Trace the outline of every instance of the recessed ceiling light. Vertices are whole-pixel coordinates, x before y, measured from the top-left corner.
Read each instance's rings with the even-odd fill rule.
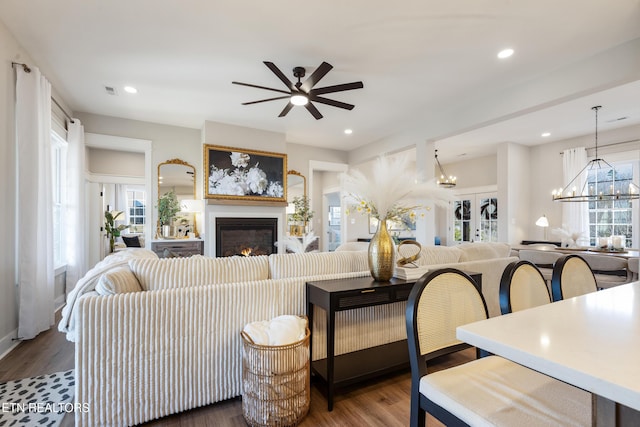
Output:
[[[344,132],[345,134],[349,135],[353,133],[353,130],[351,129],[345,129]]]
[[[508,48],[499,52],[497,55],[498,58],[503,59],[507,58],[513,55],[514,51],[513,49],[509,48]]]
[[[549,137],[551,134],[549,132],[545,132],[540,135],[543,137]]]
[[[133,87],[129,86],[125,86],[124,89],[127,92],[133,94],[137,93],[137,89]]]

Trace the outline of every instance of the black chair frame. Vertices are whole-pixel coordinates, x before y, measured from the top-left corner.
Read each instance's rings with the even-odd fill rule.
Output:
[[[417,322],[417,305],[424,290],[432,280],[442,274],[451,273],[457,274],[467,279],[469,284],[480,297],[484,306],[485,315],[488,319],[488,311],[484,298],[474,285],[474,281],[471,277],[459,270],[451,268],[446,268],[428,272],[417,281],[409,295],[406,310],[406,317],[407,333],[411,371],[411,400],[410,423],[411,427],[425,426],[427,412],[447,426],[469,426],[467,424],[448,411],[421,394],[419,390],[420,379],[427,374],[427,361],[444,354],[471,348],[469,344],[461,343],[423,355],[420,355]],[[489,355],[489,353],[476,348],[476,357],[483,357]]]
[[[546,283],[543,275],[537,266],[531,262],[526,260],[522,260],[513,262],[506,266],[501,278],[499,293],[499,299],[501,314],[508,314],[512,312],[511,297],[510,299],[512,279],[515,273],[522,265],[528,265],[534,268],[538,273],[543,283]],[[545,289],[551,300],[546,284]]]
[[[595,284],[597,282],[594,275],[589,265],[585,259],[576,254],[571,254],[560,258],[557,260],[554,266],[552,277],[551,290],[552,288],[552,298],[553,302],[559,301],[564,299],[561,283],[561,277],[564,266],[571,258],[578,258],[582,260],[587,266],[591,272]]]

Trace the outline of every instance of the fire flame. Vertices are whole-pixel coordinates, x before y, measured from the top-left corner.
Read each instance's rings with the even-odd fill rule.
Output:
[[[241,250],[241,254],[246,257],[250,256],[252,252],[252,249],[250,248],[246,248]]]

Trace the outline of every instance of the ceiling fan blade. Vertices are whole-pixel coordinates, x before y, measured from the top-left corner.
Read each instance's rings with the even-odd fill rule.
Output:
[[[328,63],[323,61],[319,67],[302,83],[301,89],[305,91],[305,92],[309,92],[333,67],[332,65]]]
[[[276,65],[271,62],[267,61],[263,61],[266,66],[285,84],[285,86],[291,90],[293,90],[295,86],[293,84],[278,68]]]
[[[287,94],[291,93],[288,91],[277,89],[262,86],[251,84],[233,81],[232,80],[232,84],[240,85],[245,86],[262,89],[267,90],[274,91]]]
[[[315,106],[310,102],[306,104],[305,107],[313,116],[316,120],[318,120],[322,118],[323,116]]]
[[[288,113],[294,106],[290,101],[284,108],[278,117],[283,117],[287,115]]]
[[[242,105],[248,105],[265,102],[270,101],[283,99],[290,98],[290,96],[279,96],[281,97],[277,97],[255,101],[242,103]]]
[[[363,88],[363,84],[360,80],[360,82],[355,82],[330,86],[314,89],[309,92],[310,95],[317,95],[337,92],[350,90],[359,89]]]
[[[334,100],[322,97],[315,96],[310,98],[312,101],[321,103],[335,107],[351,110],[354,108],[354,105]]]

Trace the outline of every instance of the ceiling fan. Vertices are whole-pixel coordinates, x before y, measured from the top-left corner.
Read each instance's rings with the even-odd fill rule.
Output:
[[[311,101],[349,110],[353,109],[354,105],[326,98],[318,95],[363,88],[363,84],[361,81],[318,88],[313,87],[334,67],[326,62],[322,62],[320,66],[303,82],[300,81],[305,75],[306,71],[304,67],[295,67],[293,70],[293,76],[299,80],[295,84],[286,77],[279,69],[276,65],[268,61],[263,62],[284,84],[288,90],[283,90],[245,83],[233,81],[234,84],[278,92],[286,94],[287,95],[255,101],[242,103],[242,105],[247,105],[282,99],[289,99],[288,103],[279,115],[279,117],[285,117],[294,106],[304,106],[313,116],[317,120],[322,118],[323,116]]]

